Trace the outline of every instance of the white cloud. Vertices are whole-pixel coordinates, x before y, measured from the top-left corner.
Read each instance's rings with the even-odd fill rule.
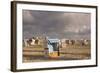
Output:
[[[35,19],[30,12],[31,11],[25,10],[23,10],[23,20],[28,23],[30,23],[34,21]]]

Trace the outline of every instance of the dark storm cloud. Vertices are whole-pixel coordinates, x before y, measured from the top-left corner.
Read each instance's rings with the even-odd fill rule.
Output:
[[[91,24],[90,21],[91,23],[90,18],[90,14],[88,13],[76,13],[68,12],[70,13],[66,12],[61,12],[45,11],[39,11],[27,10],[23,10],[23,32],[24,36],[23,34],[24,38],[26,38],[31,37],[35,35],[40,35],[42,36],[44,34],[50,37],[57,38],[57,37],[60,38],[68,38],[75,39],[79,38],[77,39],[86,38],[86,39],[90,38],[90,30],[91,32],[90,27],[91,27],[90,24]]]

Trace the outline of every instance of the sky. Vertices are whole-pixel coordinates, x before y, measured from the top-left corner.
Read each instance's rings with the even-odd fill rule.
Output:
[[[49,11],[45,11],[29,10],[23,10],[23,35],[24,39],[33,37],[34,36],[43,36],[45,35],[51,38],[56,38],[63,39],[61,38],[72,39],[90,39],[91,29],[91,15],[90,13],[86,13],[70,12],[63,12]]]

